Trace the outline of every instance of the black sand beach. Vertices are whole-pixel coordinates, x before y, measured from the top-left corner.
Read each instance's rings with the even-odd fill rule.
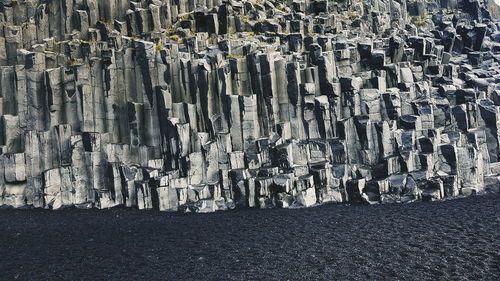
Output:
[[[486,195],[440,202],[427,202],[371,206],[330,204],[306,209],[240,210],[210,214],[170,214],[151,211],[116,209],[102,211],[69,209],[58,211],[32,210],[0,210],[0,280],[7,280],[500,280],[500,199],[499,195]]]

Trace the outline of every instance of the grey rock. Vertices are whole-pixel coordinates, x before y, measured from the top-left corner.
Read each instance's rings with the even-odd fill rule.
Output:
[[[355,202],[371,204],[431,200],[498,190],[500,169],[498,128],[500,29],[495,2],[443,0],[423,1],[371,1],[370,5],[348,1],[210,1],[163,1],[93,0],[64,2],[29,0],[3,4],[0,37],[0,205],[57,209],[73,206],[81,208],[111,208],[117,206],[187,212],[211,212],[239,207],[306,207],[325,202]]]

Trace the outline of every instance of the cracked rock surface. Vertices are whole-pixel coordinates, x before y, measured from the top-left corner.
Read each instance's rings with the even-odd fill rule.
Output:
[[[244,207],[260,208],[310,206],[326,202],[363,202],[369,204],[429,200],[500,190],[499,128],[500,124],[500,8],[498,1],[474,0],[370,0],[366,1],[284,0],[142,0],[0,0],[0,206],[59,209],[64,207],[103,208],[122,206],[166,211],[207,212]]]

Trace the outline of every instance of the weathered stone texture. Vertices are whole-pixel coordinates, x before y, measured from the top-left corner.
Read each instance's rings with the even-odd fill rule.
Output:
[[[487,190],[498,191],[500,184],[499,134],[500,98],[500,25],[496,1],[464,0],[277,1],[271,0],[187,1],[70,0],[66,1],[0,0],[0,206],[58,208],[74,206],[82,208],[123,206],[166,211],[210,212],[238,207],[278,207],[309,206],[325,202],[351,202],[384,203],[442,199],[449,196],[468,195]]]

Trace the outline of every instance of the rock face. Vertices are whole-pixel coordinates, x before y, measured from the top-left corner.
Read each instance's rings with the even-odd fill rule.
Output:
[[[124,206],[167,211],[211,212],[239,207],[275,207],[308,206],[324,202],[358,202],[379,203],[442,199],[446,197],[499,189],[500,161],[499,141],[500,113],[500,22],[495,20],[497,1],[463,0],[418,1],[404,0],[334,1],[316,0],[289,1],[219,0],[67,0],[2,0],[0,9],[0,206],[58,208],[73,206],[84,208]]]

